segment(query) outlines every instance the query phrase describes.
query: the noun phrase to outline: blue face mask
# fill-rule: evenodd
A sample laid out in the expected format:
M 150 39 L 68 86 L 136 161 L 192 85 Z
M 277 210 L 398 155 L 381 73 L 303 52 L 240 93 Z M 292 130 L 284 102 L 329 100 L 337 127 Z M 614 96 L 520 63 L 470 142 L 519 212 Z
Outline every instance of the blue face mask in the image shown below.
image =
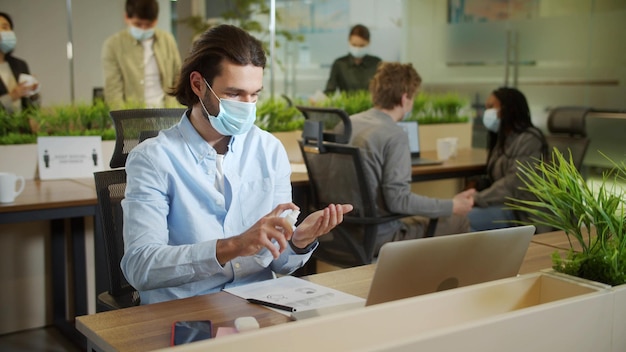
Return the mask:
M 498 117 L 498 109 L 492 108 L 485 110 L 483 116 L 483 123 L 486 128 L 491 131 L 495 133 L 497 133 L 499 129 L 500 124 L 500 120 Z
M 207 117 L 214 129 L 219 133 L 225 136 L 237 135 L 247 133 L 253 125 L 256 119 L 256 103 L 242 102 L 234 100 L 220 99 L 214 92 L 206 80 L 204 80 L 206 85 L 212 93 L 219 101 L 219 112 L 217 116 L 213 116 L 209 113 L 201 98 L 200 102 Z
M 143 41 L 149 39 L 153 37 L 155 31 L 154 28 L 146 29 L 145 30 L 131 25 L 129 27 L 129 31 L 131 35 L 134 38 L 139 41 Z
M 14 32 L 12 31 L 1 31 L 0 34 L 0 51 L 1 51 L 6 54 L 10 52 L 15 48 L 17 40 Z

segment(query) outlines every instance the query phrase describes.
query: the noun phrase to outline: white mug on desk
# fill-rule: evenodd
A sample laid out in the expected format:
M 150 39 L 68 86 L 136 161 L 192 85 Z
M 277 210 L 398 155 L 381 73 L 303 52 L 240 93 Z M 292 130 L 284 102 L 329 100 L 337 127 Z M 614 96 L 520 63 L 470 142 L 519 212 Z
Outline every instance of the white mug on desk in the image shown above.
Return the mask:
M 24 177 L 16 175 L 12 173 L 0 172 L 0 203 L 10 203 L 14 202 L 16 197 L 23 191 L 25 183 Z M 21 183 L 16 191 L 17 181 Z

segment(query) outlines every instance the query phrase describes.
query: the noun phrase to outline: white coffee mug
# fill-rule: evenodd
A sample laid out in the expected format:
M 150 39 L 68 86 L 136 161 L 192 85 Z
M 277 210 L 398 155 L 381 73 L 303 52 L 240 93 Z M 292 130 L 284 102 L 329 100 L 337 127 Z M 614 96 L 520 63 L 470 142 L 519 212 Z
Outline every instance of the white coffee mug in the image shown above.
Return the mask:
M 21 194 L 24 188 L 25 182 L 24 177 L 16 175 L 12 173 L 0 172 L 0 203 L 10 203 L 14 202 L 16 197 Z M 20 181 L 20 184 L 16 192 L 17 181 Z
M 443 161 L 447 160 L 452 156 L 453 150 L 453 146 L 451 142 L 448 138 L 439 138 L 436 142 L 437 157 L 438 159 Z

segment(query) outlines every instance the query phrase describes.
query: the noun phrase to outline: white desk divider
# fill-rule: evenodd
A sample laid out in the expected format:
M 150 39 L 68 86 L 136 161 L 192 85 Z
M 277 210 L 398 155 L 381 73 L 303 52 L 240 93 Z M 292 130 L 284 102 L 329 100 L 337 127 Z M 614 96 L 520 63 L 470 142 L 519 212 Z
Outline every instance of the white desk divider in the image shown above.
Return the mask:
M 588 284 L 581 280 L 572 280 L 567 277 L 539 272 L 420 296 L 295 322 L 273 326 L 253 331 L 176 347 L 175 351 L 238 351 L 270 349 L 274 350 L 323 351 L 447 351 L 457 350 L 480 351 L 623 351 L 625 346 L 612 346 L 614 298 L 613 290 L 609 286 L 598 284 Z M 623 331 L 623 324 L 617 331 Z

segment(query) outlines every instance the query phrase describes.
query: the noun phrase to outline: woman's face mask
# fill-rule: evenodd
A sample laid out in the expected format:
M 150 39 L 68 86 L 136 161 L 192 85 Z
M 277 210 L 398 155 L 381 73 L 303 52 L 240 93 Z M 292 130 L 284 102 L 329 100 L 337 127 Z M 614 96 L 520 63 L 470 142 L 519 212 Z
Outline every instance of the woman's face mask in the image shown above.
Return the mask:
M 256 103 L 244 102 L 234 100 L 220 99 L 214 92 L 206 80 L 203 80 L 211 92 L 219 101 L 219 112 L 217 116 L 213 116 L 209 113 L 201 98 L 200 102 L 209 121 L 215 130 L 222 135 L 227 136 L 243 134 L 249 131 L 256 119 Z
M 6 54 L 10 52 L 15 48 L 17 40 L 14 32 L 12 31 L 0 31 L 0 51 L 1 51 Z
M 349 47 L 349 52 L 353 57 L 357 58 L 361 58 L 368 54 L 368 48 L 367 46 L 359 47 L 351 45 Z
M 500 120 L 498 117 L 498 109 L 492 108 L 485 110 L 483 116 L 483 123 L 486 128 L 491 131 L 495 133 L 497 133 L 499 129 L 500 124 Z

